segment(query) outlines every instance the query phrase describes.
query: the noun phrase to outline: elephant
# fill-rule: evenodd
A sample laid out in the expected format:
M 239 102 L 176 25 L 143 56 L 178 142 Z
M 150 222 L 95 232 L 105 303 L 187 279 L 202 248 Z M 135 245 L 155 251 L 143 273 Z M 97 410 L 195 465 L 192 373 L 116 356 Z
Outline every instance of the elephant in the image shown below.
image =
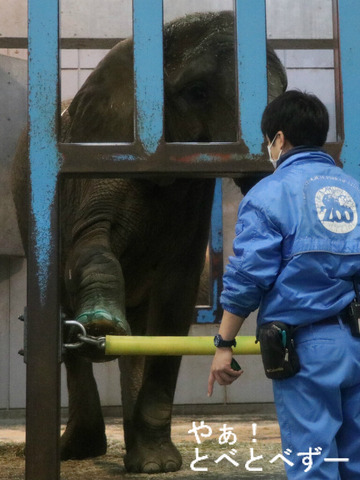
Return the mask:
M 210 178 L 130 177 L 113 178 L 74 177 L 64 179 L 60 186 L 61 212 L 61 302 L 63 314 L 82 323 L 90 335 L 187 335 L 192 320 L 208 239 L 215 180 Z M 169 142 L 231 142 L 237 139 L 236 83 L 233 12 L 224 12 L 192 14 L 166 24 L 164 28 L 164 90 L 165 140 Z M 124 431 L 126 451 L 124 461 L 127 471 L 150 473 L 176 471 L 181 467 L 181 455 L 171 440 L 171 415 L 180 357 L 123 357 L 118 359 L 120 365 Z M 132 142 L 134 129 L 133 110 L 133 41 L 129 37 L 114 46 L 87 79 L 63 114 L 61 138 L 62 142 Z M 105 454 L 106 438 L 98 391 L 92 369 L 92 362 L 105 360 L 85 349 L 81 351 L 68 351 L 65 356 L 69 397 L 69 420 L 61 441 L 61 459 L 79 459 Z M 23 242 L 27 251 L 28 168 L 26 138 L 20 142 L 14 161 L 13 190 Z M 286 89 L 286 73 L 274 51 L 267 46 L 268 97 L 270 101 Z M 246 178 L 240 184 L 246 190 L 254 180 Z

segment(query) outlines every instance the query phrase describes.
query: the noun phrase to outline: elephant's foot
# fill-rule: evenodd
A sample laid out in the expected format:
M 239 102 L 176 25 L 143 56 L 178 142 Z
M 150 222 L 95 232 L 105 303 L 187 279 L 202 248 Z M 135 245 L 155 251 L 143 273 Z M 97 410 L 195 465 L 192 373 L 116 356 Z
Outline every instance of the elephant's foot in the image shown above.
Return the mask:
M 79 315 L 76 320 L 84 326 L 87 334 L 91 337 L 104 337 L 107 335 L 130 335 L 130 328 L 126 320 L 114 315 L 103 309 L 97 309 L 93 311 L 87 311 Z M 111 356 L 105 356 L 104 351 L 91 344 L 85 344 L 76 350 L 81 356 L 93 362 L 103 362 L 112 360 L 117 357 Z M 71 341 L 76 342 L 79 331 L 77 327 L 72 327 L 70 334 Z
M 151 473 L 171 472 L 179 470 L 182 464 L 182 460 L 181 455 L 178 450 L 169 438 L 158 438 L 153 438 L 146 441 L 137 439 L 132 448 L 130 448 L 124 458 L 124 463 L 128 472 L 144 473 L 153 474 Z
M 74 428 L 68 427 L 61 438 L 60 449 L 61 460 L 79 459 L 78 460 L 100 456 L 105 454 L 107 450 L 107 442 L 105 433 L 103 428 Z
M 76 319 L 79 323 L 83 324 L 88 334 L 95 337 L 109 335 L 130 335 L 130 328 L 126 320 L 110 313 L 104 309 L 95 309 L 97 310 L 82 312 Z

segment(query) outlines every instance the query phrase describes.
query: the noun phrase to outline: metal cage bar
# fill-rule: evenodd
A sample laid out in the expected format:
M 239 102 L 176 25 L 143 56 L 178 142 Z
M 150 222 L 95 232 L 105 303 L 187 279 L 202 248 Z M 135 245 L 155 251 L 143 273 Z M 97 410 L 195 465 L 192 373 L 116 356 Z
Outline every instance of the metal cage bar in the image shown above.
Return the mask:
M 135 117 L 136 125 L 136 139 L 142 146 L 145 154 L 154 154 L 163 139 L 163 107 L 164 99 L 163 76 L 163 0 L 133 0 L 133 26 L 134 48 L 134 72 L 136 113 Z
M 58 214 L 57 201 L 57 179 L 59 171 L 59 156 L 57 148 L 58 48 L 58 0 L 29 0 L 28 8 L 29 20 L 29 142 L 31 193 L 30 203 L 31 207 L 30 232 L 28 255 L 28 281 L 25 350 L 27 366 L 26 435 L 26 467 L 25 476 L 27 480 L 56 480 L 60 477 L 59 448 L 60 426 L 60 330 L 58 298 L 58 263 L 57 218 Z
M 217 179 L 215 185 L 214 197 L 211 216 L 211 223 L 209 247 L 210 251 L 209 253 L 210 261 L 210 276 L 211 282 L 209 282 L 209 306 L 198 306 L 197 313 L 196 322 L 200 324 L 209 323 L 220 322 L 222 314 L 221 306 L 219 301 L 220 294 L 222 290 L 223 260 L 223 229 L 222 206 L 222 183 L 221 179 Z
M 248 150 L 250 155 L 261 155 L 262 151 L 263 136 L 260 129 L 261 117 L 267 102 L 267 90 L 266 53 L 266 8 L 265 1 L 241 0 L 236 0 L 236 24 L 237 46 L 237 67 L 238 89 L 238 106 L 241 136 Z M 254 51 L 256 56 L 256 61 L 254 61 Z

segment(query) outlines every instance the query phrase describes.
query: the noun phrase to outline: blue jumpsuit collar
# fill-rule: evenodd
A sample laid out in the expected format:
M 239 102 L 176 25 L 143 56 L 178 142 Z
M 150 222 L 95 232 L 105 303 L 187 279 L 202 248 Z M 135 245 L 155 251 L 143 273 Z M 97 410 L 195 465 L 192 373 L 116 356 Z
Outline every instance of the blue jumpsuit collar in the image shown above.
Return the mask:
M 315 160 L 325 161 L 331 164 L 336 165 L 335 160 L 329 155 L 320 147 L 298 146 L 290 150 L 280 157 L 277 163 L 276 171 L 277 169 L 282 168 L 289 165 L 298 160 Z

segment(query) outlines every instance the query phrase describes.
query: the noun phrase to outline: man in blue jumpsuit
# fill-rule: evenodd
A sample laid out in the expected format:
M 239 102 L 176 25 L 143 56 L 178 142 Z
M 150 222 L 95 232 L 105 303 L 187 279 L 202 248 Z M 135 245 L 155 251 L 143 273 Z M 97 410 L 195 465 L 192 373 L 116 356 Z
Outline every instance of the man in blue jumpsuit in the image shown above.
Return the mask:
M 355 297 L 354 281 L 358 285 L 360 274 L 360 184 L 336 166 L 334 160 L 322 150 L 328 131 L 329 120 L 326 108 L 317 97 L 297 91 L 288 91 L 278 97 L 265 108 L 261 127 L 268 144 L 269 156 L 275 167 L 275 171 L 252 188 L 240 204 L 234 242 L 234 256 L 230 258 L 224 277 L 224 288 L 221 299 L 224 312 L 216 342 L 217 347 L 209 377 L 209 396 L 216 380 L 220 385 L 229 385 L 243 373 L 231 368 L 233 341 L 246 317 L 259 306 L 258 327 L 269 322 L 278 321 L 295 326 L 294 341 L 301 367 L 296 375 L 286 379 L 273 380 L 274 396 L 281 433 L 283 450 L 291 451 L 289 458 L 293 465 L 286 465 L 288 479 L 336 480 L 360 479 L 360 338 L 350 334 L 348 307 Z M 303 461 L 306 452 L 312 452 L 311 459 L 312 465 Z

